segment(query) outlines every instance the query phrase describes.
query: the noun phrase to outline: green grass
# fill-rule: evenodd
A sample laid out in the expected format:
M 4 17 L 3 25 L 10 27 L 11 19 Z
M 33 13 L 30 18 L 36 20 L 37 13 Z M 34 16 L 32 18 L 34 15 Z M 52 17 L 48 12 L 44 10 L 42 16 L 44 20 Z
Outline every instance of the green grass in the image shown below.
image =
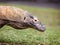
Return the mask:
M 37 16 L 46 26 L 46 31 L 44 32 L 40 32 L 34 29 L 28 28 L 29 29 L 18 30 L 8 26 L 4 26 L 4 27 L 0 29 L 0 42 L 4 42 L 13 43 L 22 43 L 24 45 L 38 45 L 42 44 L 49 45 L 60 45 L 60 28 L 59 23 L 60 25 L 60 19 L 59 10 L 51 8 L 42 8 L 34 7 L 30 6 L 32 7 L 21 5 L 16 5 L 18 4 L 14 5 L 16 4 L 11 5 L 13 4 L 8 4 L 10 5 L 18 7 L 28 11 L 32 13 L 32 14 Z M 9 5 L 7 4 L 3 4 L 1 3 L 0 5 Z

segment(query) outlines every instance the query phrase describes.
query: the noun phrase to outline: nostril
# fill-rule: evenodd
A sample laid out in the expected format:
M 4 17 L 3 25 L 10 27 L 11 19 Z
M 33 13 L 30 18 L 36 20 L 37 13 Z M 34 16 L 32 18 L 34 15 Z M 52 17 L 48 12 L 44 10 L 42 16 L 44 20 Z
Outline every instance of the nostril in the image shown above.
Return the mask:
M 42 27 L 45 28 L 47 26 L 43 25 Z

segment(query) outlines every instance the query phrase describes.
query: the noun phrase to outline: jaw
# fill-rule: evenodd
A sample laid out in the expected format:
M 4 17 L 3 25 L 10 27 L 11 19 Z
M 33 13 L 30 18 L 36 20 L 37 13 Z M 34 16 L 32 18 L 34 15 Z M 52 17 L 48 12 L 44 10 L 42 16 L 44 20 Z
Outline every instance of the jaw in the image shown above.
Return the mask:
M 47 29 L 43 28 L 39 28 L 34 26 L 33 28 L 39 31 L 43 32 Z
M 45 25 L 36 24 L 36 26 L 35 26 L 37 30 L 38 30 L 42 32 L 44 32 L 46 29 Z
M 38 24 L 30 23 L 29 22 L 30 27 L 42 32 L 44 32 L 46 29 L 45 25 Z

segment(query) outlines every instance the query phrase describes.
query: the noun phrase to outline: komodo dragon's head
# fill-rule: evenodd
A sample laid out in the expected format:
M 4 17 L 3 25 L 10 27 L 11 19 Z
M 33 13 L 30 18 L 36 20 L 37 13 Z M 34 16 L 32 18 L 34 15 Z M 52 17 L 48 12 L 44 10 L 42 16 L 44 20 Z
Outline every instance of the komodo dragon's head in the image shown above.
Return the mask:
M 31 16 L 33 15 L 27 12 L 25 12 L 24 15 L 25 15 L 24 18 L 24 23 L 26 23 L 26 25 L 29 25 L 27 26 L 33 28 L 42 32 L 46 30 L 45 26 L 37 17 L 33 16 Z

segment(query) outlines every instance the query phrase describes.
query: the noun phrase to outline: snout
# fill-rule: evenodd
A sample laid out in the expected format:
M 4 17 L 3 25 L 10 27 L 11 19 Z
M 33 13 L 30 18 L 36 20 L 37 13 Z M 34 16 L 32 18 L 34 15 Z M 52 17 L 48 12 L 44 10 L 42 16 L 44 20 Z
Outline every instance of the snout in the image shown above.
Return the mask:
M 45 25 L 37 24 L 35 26 L 36 29 L 42 32 L 44 32 L 46 30 L 46 26 Z
M 43 32 L 46 30 L 46 26 L 44 24 L 40 23 L 35 24 L 34 22 L 30 22 L 30 25 L 37 30 Z

